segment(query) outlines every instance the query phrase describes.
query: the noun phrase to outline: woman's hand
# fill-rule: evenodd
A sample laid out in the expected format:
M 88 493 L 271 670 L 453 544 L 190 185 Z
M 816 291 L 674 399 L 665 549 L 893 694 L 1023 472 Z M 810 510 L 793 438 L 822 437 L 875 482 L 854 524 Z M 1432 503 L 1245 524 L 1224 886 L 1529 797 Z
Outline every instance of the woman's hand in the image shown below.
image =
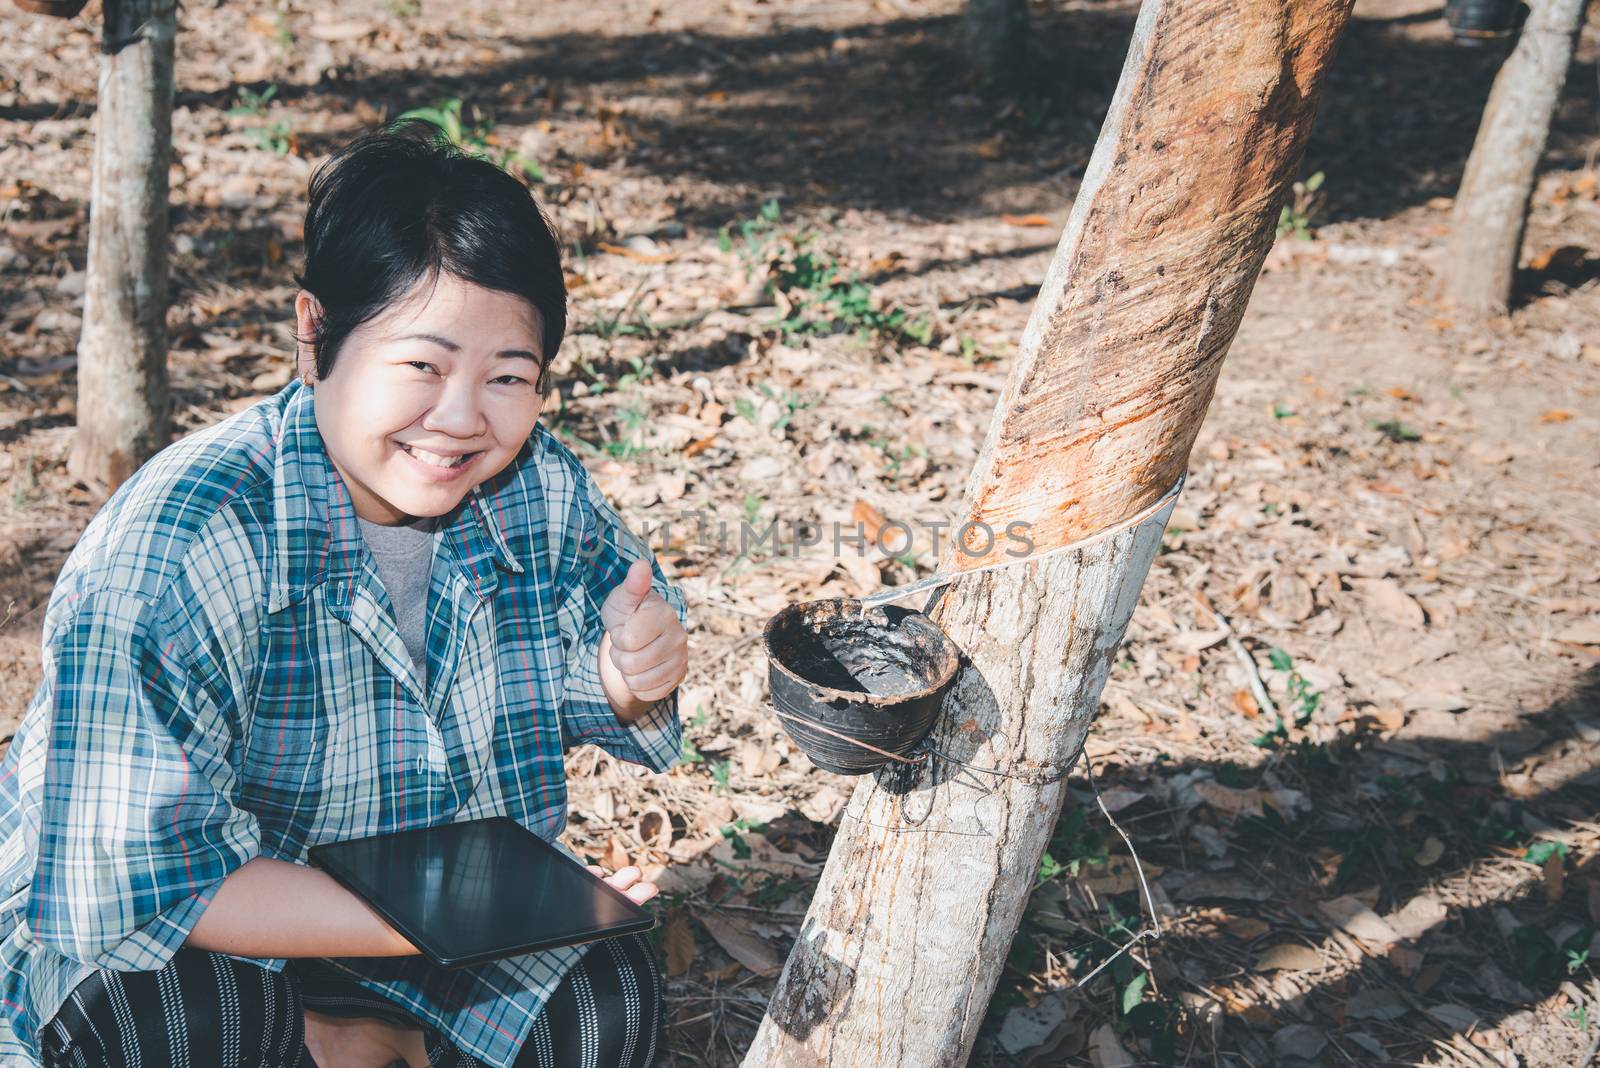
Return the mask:
M 601 683 L 618 683 L 637 702 L 647 705 L 669 696 L 687 673 L 687 635 L 673 607 L 651 586 L 652 569 L 646 561 L 634 560 L 622 583 L 611 590 L 599 610 L 605 630 L 600 663 Z M 615 708 L 620 703 L 614 685 L 607 685 L 607 696 Z
M 402 1028 L 372 1017 L 349 1018 L 333 1016 L 305 1009 L 305 1043 L 318 1068 L 388 1068 L 397 1060 L 402 1060 L 411 1068 L 430 1068 L 423 1033 L 420 1029 Z
M 622 891 L 637 904 L 642 904 L 658 894 L 659 890 L 656 884 L 642 880 L 642 870 L 636 866 L 629 864 L 608 876 L 598 865 L 586 865 L 589 871 L 615 888 Z

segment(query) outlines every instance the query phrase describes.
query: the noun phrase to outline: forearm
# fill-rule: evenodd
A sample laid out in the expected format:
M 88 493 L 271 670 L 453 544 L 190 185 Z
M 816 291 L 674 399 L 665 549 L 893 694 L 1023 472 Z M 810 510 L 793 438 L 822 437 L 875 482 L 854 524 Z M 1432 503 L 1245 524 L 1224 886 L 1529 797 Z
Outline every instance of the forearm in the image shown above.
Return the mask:
M 254 858 L 226 877 L 184 943 L 190 947 L 258 958 L 406 956 L 419 951 L 360 899 L 321 870 L 265 857 Z

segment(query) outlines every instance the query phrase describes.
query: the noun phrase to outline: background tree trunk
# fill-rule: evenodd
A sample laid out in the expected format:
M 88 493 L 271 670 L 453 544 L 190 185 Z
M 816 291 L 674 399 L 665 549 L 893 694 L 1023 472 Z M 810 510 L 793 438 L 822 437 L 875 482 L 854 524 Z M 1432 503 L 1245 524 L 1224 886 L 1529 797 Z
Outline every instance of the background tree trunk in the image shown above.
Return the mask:
M 176 10 L 173 0 L 106 0 L 93 160 L 85 314 L 78 352 L 77 431 L 69 461 L 70 474 L 109 493 L 169 440 L 166 346 L 168 199 Z
M 962 517 L 1002 532 L 1010 521 L 1030 522 L 1036 553 L 1024 561 L 957 577 L 929 609 L 967 656 L 932 739 L 941 752 L 1013 777 L 992 779 L 937 760 L 920 772 L 883 771 L 859 784 L 847 807 L 814 899 L 744 1066 L 752 1068 L 966 1065 L 1062 802 L 1066 770 L 1080 751 L 1106 677 L 1166 521 L 1161 500 L 1177 483 L 1276 226 L 1288 184 L 1299 167 L 1325 73 L 1352 0 L 1149 0 L 1140 12 L 1122 78 L 966 491 Z M 1006 542 L 990 548 L 976 528 L 941 563 L 947 573 L 1003 562 Z
M 1537 165 L 1546 145 L 1553 113 L 1567 75 L 1586 0 L 1528 0 L 1531 11 L 1512 51 L 1495 78 L 1453 208 L 1446 283 L 1448 297 L 1461 308 L 1479 314 L 1496 314 L 1508 311 Z
M 991 90 L 1015 88 L 1026 75 L 1028 60 L 1027 40 L 1029 23 L 1026 0 L 967 0 L 964 23 L 967 57 L 981 87 Z

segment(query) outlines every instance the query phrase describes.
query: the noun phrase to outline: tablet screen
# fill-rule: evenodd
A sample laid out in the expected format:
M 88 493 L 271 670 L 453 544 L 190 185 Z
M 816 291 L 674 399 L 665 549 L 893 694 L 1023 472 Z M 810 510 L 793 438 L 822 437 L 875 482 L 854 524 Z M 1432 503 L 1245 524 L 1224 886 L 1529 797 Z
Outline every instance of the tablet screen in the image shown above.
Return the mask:
M 309 858 L 366 902 L 437 965 L 453 967 L 647 929 L 654 925 L 654 916 L 599 879 L 567 855 L 509 817 L 497 816 L 311 847 Z

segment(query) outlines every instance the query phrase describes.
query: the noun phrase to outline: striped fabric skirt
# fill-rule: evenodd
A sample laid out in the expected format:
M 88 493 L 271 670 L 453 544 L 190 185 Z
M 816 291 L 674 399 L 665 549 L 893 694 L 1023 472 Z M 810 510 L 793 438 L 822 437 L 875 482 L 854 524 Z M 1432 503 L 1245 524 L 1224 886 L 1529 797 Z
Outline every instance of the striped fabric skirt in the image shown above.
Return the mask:
M 370 1017 L 423 1032 L 430 1068 L 485 1068 L 483 1062 L 465 1053 L 397 1005 L 349 981 L 312 958 L 292 958 L 280 973 L 223 954 L 188 947 L 179 949 L 169 965 L 157 972 L 99 971 L 81 983 L 39 1035 L 43 1068 L 319 1068 L 304 1043 L 304 1009 L 341 1017 Z M 652 946 L 639 934 L 595 942 L 550 997 L 517 1057 L 513 1068 L 649 1068 L 665 1042 L 661 981 Z

